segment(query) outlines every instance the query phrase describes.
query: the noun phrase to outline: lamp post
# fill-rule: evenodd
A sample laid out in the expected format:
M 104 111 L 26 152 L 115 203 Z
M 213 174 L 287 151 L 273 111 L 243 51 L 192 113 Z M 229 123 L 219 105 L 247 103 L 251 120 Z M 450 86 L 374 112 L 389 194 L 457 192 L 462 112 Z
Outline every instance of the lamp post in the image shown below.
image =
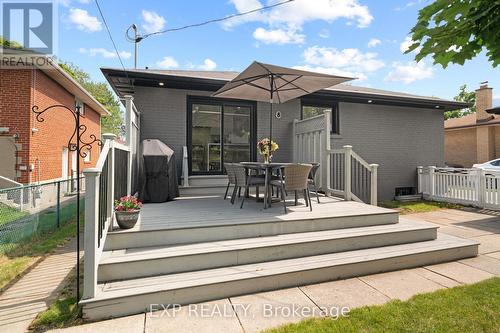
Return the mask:
M 48 111 L 54 109 L 63 109 L 69 111 L 75 121 L 75 125 L 71 136 L 68 141 L 68 147 L 69 151 L 76 151 L 77 161 L 76 160 L 77 184 L 77 214 L 76 218 L 77 224 L 77 231 L 76 235 L 77 241 L 77 275 L 76 298 L 78 303 L 80 295 L 80 239 L 79 235 L 80 231 L 80 158 L 84 158 L 88 155 L 86 149 L 90 149 L 95 142 L 98 146 L 102 146 L 102 141 L 97 138 L 94 134 L 89 134 L 90 140 L 85 142 L 82 138 L 83 134 L 87 131 L 87 126 L 81 123 L 81 106 L 75 105 L 75 111 L 64 105 L 58 104 L 56 105 L 52 105 L 40 111 L 37 105 L 32 106 L 32 111 L 36 116 L 36 120 L 39 122 L 44 122 L 43 114 Z M 72 142 L 76 139 L 76 143 Z

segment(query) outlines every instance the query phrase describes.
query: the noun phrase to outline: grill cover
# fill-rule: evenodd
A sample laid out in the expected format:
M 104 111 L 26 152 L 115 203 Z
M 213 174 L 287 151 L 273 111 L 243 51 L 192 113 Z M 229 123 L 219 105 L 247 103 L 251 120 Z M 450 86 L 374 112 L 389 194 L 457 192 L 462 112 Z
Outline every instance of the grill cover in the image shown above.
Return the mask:
M 147 139 L 142 141 L 141 148 L 141 184 L 140 199 L 144 202 L 149 202 L 156 203 L 170 201 L 179 196 L 179 191 L 178 187 L 174 151 L 161 141 L 157 139 Z

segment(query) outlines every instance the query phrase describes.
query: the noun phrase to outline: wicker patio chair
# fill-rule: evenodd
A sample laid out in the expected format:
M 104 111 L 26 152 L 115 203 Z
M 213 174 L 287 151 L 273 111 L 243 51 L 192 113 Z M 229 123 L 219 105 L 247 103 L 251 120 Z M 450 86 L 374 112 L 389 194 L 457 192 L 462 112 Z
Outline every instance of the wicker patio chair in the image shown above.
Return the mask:
M 308 180 L 308 184 L 312 186 L 315 192 L 318 204 L 319 203 L 320 203 L 318 191 L 315 180 L 315 176 L 321 164 L 314 162 L 309 164 L 313 165 L 309 174 Z
M 280 170 L 281 175 L 280 180 L 274 180 L 270 183 L 274 186 L 277 186 L 280 190 L 281 194 L 281 198 L 283 202 L 285 213 L 287 213 L 286 202 L 286 193 L 290 191 L 294 191 L 296 193 L 302 191 L 306 204 L 312 212 L 312 206 L 308 188 L 308 180 L 310 172 L 313 166 L 310 164 L 291 164 L 293 165 L 288 165 L 283 168 L 283 171 Z
M 232 165 L 235 174 L 236 184 L 235 188 L 233 193 L 235 197 L 237 187 L 240 192 L 242 187 L 245 189 L 240 208 L 243 208 L 244 202 L 246 198 L 249 194 L 249 188 L 253 186 L 259 187 L 265 185 L 265 178 L 259 175 L 253 175 L 252 173 L 248 174 L 246 169 L 243 165 L 237 164 Z M 232 204 L 234 201 L 232 198 Z
M 226 200 L 229 189 L 231 185 L 235 185 L 236 187 L 236 181 L 233 167 L 233 163 L 224 163 L 225 170 L 228 177 L 228 182 L 225 193 L 224 198 L 224 200 Z

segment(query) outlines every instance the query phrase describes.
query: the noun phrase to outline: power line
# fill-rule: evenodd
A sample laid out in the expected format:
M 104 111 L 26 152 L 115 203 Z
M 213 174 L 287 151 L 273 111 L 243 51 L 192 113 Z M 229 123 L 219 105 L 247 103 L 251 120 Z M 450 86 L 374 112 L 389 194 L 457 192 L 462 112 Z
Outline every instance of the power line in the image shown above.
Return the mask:
M 131 83 L 133 81 L 130 81 L 127 70 L 126 70 L 122 60 L 119 52 L 116 46 L 116 44 L 113 38 L 108 25 L 105 18 L 100 6 L 98 0 L 95 0 L 96 5 L 100 14 L 102 20 L 105 26 L 114 49 L 116 54 L 125 73 L 128 81 Z
M 208 20 L 203 22 L 182 26 L 180 27 L 167 29 L 151 33 L 146 34 L 137 38 L 130 38 L 127 33 L 127 37 L 131 42 L 138 42 L 142 40 L 151 36 L 171 32 L 178 31 L 190 28 L 202 26 L 227 20 L 237 17 L 243 16 L 257 12 L 266 10 L 274 8 L 291 2 L 295 0 L 286 0 L 272 5 L 263 6 L 258 8 L 243 12 L 234 14 L 220 18 Z

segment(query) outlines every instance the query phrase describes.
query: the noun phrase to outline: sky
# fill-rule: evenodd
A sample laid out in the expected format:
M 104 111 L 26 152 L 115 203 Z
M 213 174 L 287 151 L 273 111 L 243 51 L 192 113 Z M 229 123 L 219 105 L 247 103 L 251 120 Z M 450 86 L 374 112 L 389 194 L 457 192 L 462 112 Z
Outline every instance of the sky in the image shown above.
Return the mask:
M 493 89 L 494 105 L 500 105 L 500 67 L 494 68 L 483 53 L 462 65 L 451 65 L 444 69 L 439 65 L 432 65 L 432 59 L 425 59 L 418 63 L 414 62 L 414 54 L 403 54 L 411 38 L 409 33 L 416 21 L 419 10 L 433 1 L 426 0 L 296 0 L 270 10 L 209 25 L 148 37 L 139 44 L 138 68 L 205 70 L 242 70 L 254 60 L 273 64 L 359 78 L 351 84 L 362 86 L 450 99 L 457 95 L 460 86 L 466 83 L 469 90 L 478 89 L 480 82 L 487 81 Z M 133 22 L 137 25 L 141 34 L 149 33 L 226 16 L 282 1 L 278 0 L 145 0 L 138 1 L 111 0 L 98 0 L 125 67 L 134 68 L 133 45 L 125 37 L 125 31 Z M 99 67 L 122 68 L 94 0 L 59 0 L 58 58 L 71 62 L 89 72 L 93 80 L 104 81 Z

